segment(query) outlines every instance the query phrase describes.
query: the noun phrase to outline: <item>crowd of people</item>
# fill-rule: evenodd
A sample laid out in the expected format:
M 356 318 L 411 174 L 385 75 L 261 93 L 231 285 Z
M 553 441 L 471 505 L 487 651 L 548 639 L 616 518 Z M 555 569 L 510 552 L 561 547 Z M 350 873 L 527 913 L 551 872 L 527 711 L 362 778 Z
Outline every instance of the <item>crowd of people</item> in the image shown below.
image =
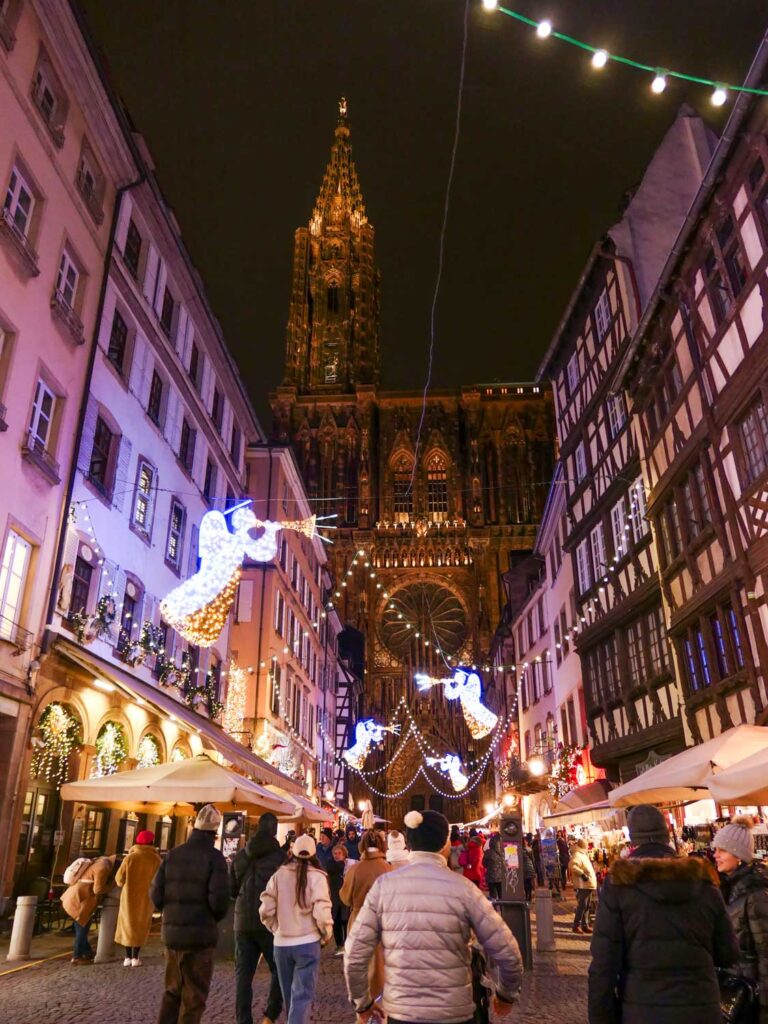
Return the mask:
M 127 856 L 76 861 L 67 871 L 63 907 L 75 923 L 74 966 L 92 963 L 89 929 L 100 897 L 118 885 L 122 888 L 115 941 L 125 947 L 125 967 L 139 967 L 155 909 L 161 912 L 167 969 L 157 1024 L 194 1024 L 202 1019 L 212 978 L 220 924 L 234 899 L 236 1024 L 253 1024 L 253 978 L 262 957 L 272 975 L 261 1021 L 274 1024 L 284 1010 L 287 1024 L 309 1024 L 323 946 L 334 941 L 359 1024 L 385 1019 L 391 1024 L 471 1024 L 479 1000 L 491 1001 L 495 1020 L 507 1017 L 521 990 L 522 964 L 518 944 L 493 905 L 504 896 L 505 853 L 499 833 L 463 832 L 435 811 L 408 812 L 404 830 L 323 828 L 318 838 L 290 833 L 280 845 L 276 816 L 267 813 L 229 866 L 215 844 L 222 814 L 210 804 L 200 810 L 188 840 L 160 859 L 151 831 L 141 831 Z M 709 851 L 676 850 L 665 815 L 649 804 L 633 808 L 628 815 L 629 840 L 614 850 L 607 865 L 605 852 L 582 837 L 549 831 L 525 837 L 520 851 L 527 897 L 535 882 L 559 892 L 571 884 L 575 901 L 573 932 L 591 935 L 588 999 L 590 1024 L 714 1024 L 724 1020 L 753 1024 L 768 1024 L 768 872 L 755 855 L 752 819 L 737 816 L 715 834 Z M 490 996 L 478 989 L 479 977 L 492 979 Z

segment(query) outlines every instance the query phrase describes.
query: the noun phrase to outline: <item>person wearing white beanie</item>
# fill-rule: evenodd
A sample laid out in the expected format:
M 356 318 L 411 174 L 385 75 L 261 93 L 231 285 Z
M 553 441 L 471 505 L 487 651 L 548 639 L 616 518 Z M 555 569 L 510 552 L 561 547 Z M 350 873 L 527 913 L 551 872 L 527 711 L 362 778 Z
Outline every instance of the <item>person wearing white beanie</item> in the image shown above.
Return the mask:
M 717 867 L 724 879 L 722 888 L 728 910 L 739 944 L 740 956 L 739 973 L 758 984 L 758 1013 L 755 1019 L 760 1024 L 768 1024 L 768 873 L 762 864 L 755 860 L 753 829 L 755 820 L 748 816 L 738 816 L 716 833 L 712 844 Z
M 391 830 L 387 836 L 387 846 L 386 861 L 394 868 L 399 867 L 409 862 L 410 856 L 405 837 L 402 833 L 396 830 Z

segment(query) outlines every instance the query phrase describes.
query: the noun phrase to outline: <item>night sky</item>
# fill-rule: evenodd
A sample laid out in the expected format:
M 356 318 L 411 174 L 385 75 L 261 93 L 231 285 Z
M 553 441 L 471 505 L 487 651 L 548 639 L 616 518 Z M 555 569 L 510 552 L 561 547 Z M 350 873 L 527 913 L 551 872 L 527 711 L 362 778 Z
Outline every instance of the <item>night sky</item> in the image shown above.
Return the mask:
M 340 94 L 348 98 L 353 150 L 370 220 L 376 228 L 377 260 L 382 273 L 383 387 L 417 389 L 423 382 L 444 195 L 454 131 L 464 0 L 161 0 L 82 0 L 118 90 L 153 152 L 161 185 L 176 215 L 260 416 L 268 427 L 266 393 L 281 381 L 294 229 L 308 221 L 329 153 Z M 623 193 L 634 185 L 680 103 L 686 100 L 721 130 L 731 104 L 719 112 L 708 103 L 709 89 L 672 82 L 661 98 L 650 95 L 648 76 L 616 65 L 595 73 L 585 54 L 556 40 L 539 41 L 531 30 L 498 12 L 489 14 L 471 0 L 464 104 L 437 321 L 434 386 L 532 378 L 593 243 L 616 218 Z M 519 0 L 516 10 L 620 55 L 722 81 L 742 82 L 767 21 L 765 0 Z

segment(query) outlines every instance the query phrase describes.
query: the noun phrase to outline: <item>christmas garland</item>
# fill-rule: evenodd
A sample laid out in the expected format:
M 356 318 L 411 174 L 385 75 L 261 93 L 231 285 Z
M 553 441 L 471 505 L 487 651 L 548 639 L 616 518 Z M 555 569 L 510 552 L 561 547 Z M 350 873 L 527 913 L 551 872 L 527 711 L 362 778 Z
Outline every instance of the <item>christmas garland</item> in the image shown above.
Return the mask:
M 96 739 L 96 756 L 94 762 L 93 776 L 100 777 L 114 774 L 128 755 L 128 750 L 123 728 L 120 724 L 109 721 L 103 726 Z
M 42 746 L 36 746 L 31 763 L 31 775 L 38 779 L 53 783 L 58 789 L 66 778 L 70 753 L 80 745 L 80 726 L 78 721 L 62 704 L 54 702 L 45 709 L 38 724 Z

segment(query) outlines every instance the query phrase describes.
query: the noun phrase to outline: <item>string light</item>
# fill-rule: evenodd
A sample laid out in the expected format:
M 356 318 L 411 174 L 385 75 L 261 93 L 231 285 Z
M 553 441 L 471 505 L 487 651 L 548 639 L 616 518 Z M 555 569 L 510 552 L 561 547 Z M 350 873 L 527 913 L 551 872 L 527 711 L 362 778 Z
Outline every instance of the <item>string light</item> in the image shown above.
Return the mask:
M 35 746 L 30 769 L 32 777 L 53 783 L 57 790 L 66 779 L 69 755 L 80 742 L 80 728 L 78 720 L 61 703 L 55 702 L 47 706 L 41 717 L 38 725 L 41 746 Z
M 711 87 L 713 91 L 710 101 L 716 106 L 722 106 L 728 98 L 728 92 L 740 92 L 763 96 L 768 95 L 768 89 L 725 84 L 708 78 L 677 71 L 667 70 L 661 76 L 657 66 L 630 58 L 608 53 L 603 49 L 561 32 L 554 30 L 548 21 L 538 22 L 510 8 L 483 0 L 483 7 L 489 11 L 498 10 L 505 15 L 534 29 L 540 38 L 553 37 L 590 54 L 593 66 L 597 68 L 604 68 L 608 62 L 617 63 L 641 72 L 652 74 L 656 77 L 673 78 L 693 84 Z M 657 94 L 664 91 L 664 87 L 652 89 Z M 543 28 L 548 25 L 548 30 Z
M 667 83 L 666 77 L 661 73 L 657 73 L 652 82 L 651 89 L 655 94 L 660 94 L 666 89 Z
M 144 768 L 153 767 L 160 763 L 160 752 L 158 743 L 156 739 L 151 733 L 147 733 L 141 740 L 137 749 L 137 768 Z
M 222 718 L 222 727 L 228 734 L 238 739 L 242 739 L 246 706 L 247 684 L 247 672 L 238 666 L 235 661 L 231 659 L 228 677 L 227 697 Z
M 118 723 L 109 721 L 101 729 L 96 740 L 96 752 L 92 772 L 92 777 L 102 777 L 114 774 L 128 755 L 126 740 L 122 726 Z

